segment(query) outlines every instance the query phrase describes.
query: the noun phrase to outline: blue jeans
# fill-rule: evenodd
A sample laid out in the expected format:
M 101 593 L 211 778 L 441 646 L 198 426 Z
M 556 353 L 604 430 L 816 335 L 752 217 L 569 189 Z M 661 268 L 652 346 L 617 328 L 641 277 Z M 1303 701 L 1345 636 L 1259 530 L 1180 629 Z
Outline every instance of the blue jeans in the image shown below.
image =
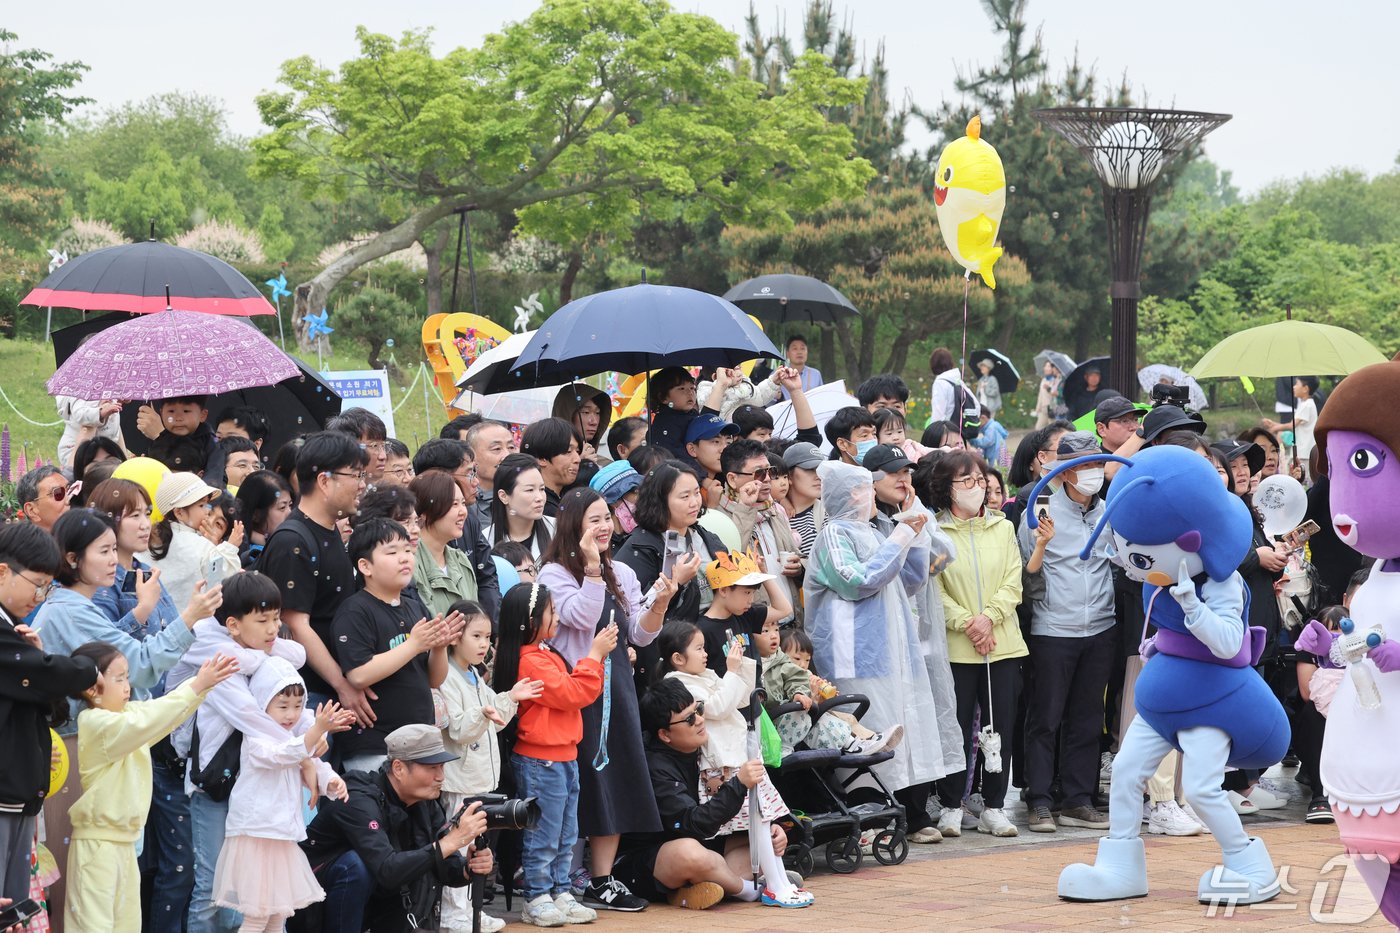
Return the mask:
M 148 819 L 144 858 L 154 871 L 151 902 L 144 927 L 147 933 L 183 933 L 195 878 L 189 799 L 185 792 L 183 775 L 156 757 L 152 760 L 153 778 L 153 797 Z
M 360 933 L 364 928 L 365 910 L 376 885 L 361 857 L 352 848 L 316 872 L 325 894 L 322 933 Z
M 579 795 L 579 778 L 577 761 L 555 762 L 512 754 L 511 763 L 516 780 L 518 797 L 536 797 L 541 810 L 541 818 L 536 828 L 523 831 L 524 896 L 527 902 L 545 893 L 552 896 L 571 890 L 569 872 L 578 835 L 577 810 Z
M 215 869 L 225 836 L 225 824 L 228 812 L 228 801 L 215 802 L 201 791 L 195 791 L 190 797 L 189 809 L 194 853 L 194 886 L 189 913 L 188 933 L 235 933 L 242 922 L 241 915 L 234 911 L 216 906 L 213 902 L 213 886 Z

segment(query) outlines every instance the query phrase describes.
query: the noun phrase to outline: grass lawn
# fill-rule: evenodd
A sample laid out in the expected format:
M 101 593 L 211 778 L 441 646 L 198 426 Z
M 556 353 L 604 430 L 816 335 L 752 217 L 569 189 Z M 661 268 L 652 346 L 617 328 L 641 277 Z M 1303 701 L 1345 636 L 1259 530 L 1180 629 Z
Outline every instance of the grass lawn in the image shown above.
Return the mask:
M 36 455 L 47 461 L 54 460 L 63 428 L 58 419 L 54 402 L 45 389 L 45 383 L 55 369 L 51 345 L 37 341 L 0 339 L 0 423 L 8 425 L 11 437 L 12 454 L 16 461 L 22 449 L 31 463 Z M 406 397 L 406 386 L 393 385 L 391 392 L 394 405 L 402 404 L 395 413 L 395 432 L 412 450 L 428 439 L 436 436 L 440 427 L 448 418 L 439 398 L 430 386 L 426 416 L 422 380 L 412 390 L 411 397 Z M 353 370 L 368 368 L 364 355 L 358 346 L 350 345 L 324 358 L 327 370 Z M 315 367 L 317 358 L 313 354 L 296 354 Z M 406 369 L 416 362 L 405 353 L 401 364 Z M 408 370 L 407 374 L 410 384 L 416 370 Z M 423 378 L 431 378 L 430 370 Z

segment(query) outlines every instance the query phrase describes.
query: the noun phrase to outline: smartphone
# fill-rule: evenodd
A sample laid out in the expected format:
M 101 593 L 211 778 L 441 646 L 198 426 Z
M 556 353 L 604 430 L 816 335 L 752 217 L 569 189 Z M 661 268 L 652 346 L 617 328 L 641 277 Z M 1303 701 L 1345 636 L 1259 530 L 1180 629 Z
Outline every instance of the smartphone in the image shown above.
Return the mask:
M 669 577 L 673 571 L 677 558 L 685 553 L 684 543 L 679 533 L 673 530 L 666 530 L 664 537 L 664 553 L 661 574 Z
M 32 918 L 41 912 L 42 908 L 41 904 L 32 899 L 25 899 L 14 904 L 0 912 L 0 932 L 14 925 L 22 923 Z
M 1036 513 L 1038 520 L 1045 520 L 1048 516 L 1048 509 L 1050 505 L 1052 493 L 1046 491 L 1038 495 L 1036 500 L 1035 507 Z
M 1309 520 L 1284 535 L 1284 544 L 1291 550 L 1302 548 L 1310 538 L 1320 532 L 1320 527 L 1315 521 Z

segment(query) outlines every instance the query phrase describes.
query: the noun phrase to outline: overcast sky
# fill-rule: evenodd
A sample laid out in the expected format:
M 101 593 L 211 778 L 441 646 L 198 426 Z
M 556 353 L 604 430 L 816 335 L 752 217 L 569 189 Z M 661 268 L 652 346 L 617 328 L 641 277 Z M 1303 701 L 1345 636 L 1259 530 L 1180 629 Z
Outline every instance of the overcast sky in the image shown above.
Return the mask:
M 1057 68 L 1077 50 L 1110 84 L 1125 72 L 1152 105 L 1231 113 L 1235 118 L 1207 139 L 1206 153 L 1229 172 L 1247 194 L 1276 179 L 1320 173 L 1333 166 L 1352 166 L 1374 174 L 1392 168 L 1400 151 L 1400 122 L 1393 107 L 1400 94 L 1395 36 L 1400 35 L 1400 3 L 1383 0 L 1325 5 L 1297 0 L 1174 0 L 1170 3 L 1115 0 L 1030 0 L 1028 20 L 1043 27 L 1046 50 Z M 141 0 L 120 6 L 105 0 L 55 2 L 8 3 L 0 25 L 19 35 L 19 47 L 37 47 L 92 66 L 80 90 L 106 107 L 176 89 L 225 100 L 233 131 L 250 136 L 261 130 L 252 98 L 274 87 L 279 63 L 305 53 L 333 66 L 354 55 L 353 29 L 358 24 L 394 35 L 408 28 L 433 27 L 437 51 L 478 43 L 482 35 L 530 14 L 535 0 L 402 0 L 396 4 L 363 0 L 244 0 L 236 4 Z M 893 91 L 929 106 L 950 95 L 957 66 L 992 60 L 998 45 L 976 0 L 862 0 L 855 4 L 837 0 L 836 9 L 846 11 L 867 51 L 885 40 Z M 702 12 L 740 32 L 749 0 L 674 0 L 677 8 Z M 785 16 L 790 36 L 799 40 L 804 0 L 757 0 L 766 27 Z

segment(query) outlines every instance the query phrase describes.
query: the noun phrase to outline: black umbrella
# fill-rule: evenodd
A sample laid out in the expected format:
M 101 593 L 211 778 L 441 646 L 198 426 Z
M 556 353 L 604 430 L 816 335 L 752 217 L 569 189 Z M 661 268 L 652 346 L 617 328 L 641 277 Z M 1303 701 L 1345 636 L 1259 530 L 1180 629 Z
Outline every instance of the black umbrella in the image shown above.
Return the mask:
M 228 263 L 204 253 L 150 240 L 104 248 L 76 256 L 54 271 L 24 298 L 20 304 L 89 310 L 155 313 L 173 305 L 176 309 L 226 315 L 243 316 L 277 313 L 255 285 Z
M 262 450 L 263 456 L 270 457 L 283 444 L 299 435 L 320 430 L 328 420 L 341 411 L 341 397 L 314 369 L 296 357 L 291 358 L 300 371 L 298 376 L 286 379 L 273 386 L 254 387 L 210 396 L 207 403 L 211 420 L 227 407 L 248 406 L 261 412 L 268 423 L 269 433 Z M 53 332 L 56 363 L 60 366 L 78 346 L 83 338 L 129 318 L 129 314 L 113 313 Z M 134 454 L 145 454 L 151 443 L 136 427 L 137 404 L 124 407 L 120 418 L 123 436 L 127 446 Z
M 1107 387 L 1107 377 L 1110 365 L 1110 357 L 1104 356 L 1091 358 L 1078 365 L 1066 376 L 1063 388 L 1063 394 L 1071 421 L 1094 409 L 1096 396 L 1098 392 Z M 1085 376 L 1092 370 L 1100 374 L 1099 382 L 1090 388 Z
M 980 374 L 979 363 L 984 360 L 990 361 L 993 365 L 991 373 L 996 379 L 1003 395 L 1015 392 L 1019 386 L 1020 374 L 1010 359 L 1004 354 L 997 350 L 988 348 L 974 351 L 970 356 L 970 364 L 974 372 Z
M 811 324 L 831 322 L 839 318 L 858 316 L 859 312 L 845 295 L 833 287 L 812 277 L 792 274 L 772 274 L 749 279 L 730 289 L 723 297 L 748 313 L 780 323 L 803 322 Z

